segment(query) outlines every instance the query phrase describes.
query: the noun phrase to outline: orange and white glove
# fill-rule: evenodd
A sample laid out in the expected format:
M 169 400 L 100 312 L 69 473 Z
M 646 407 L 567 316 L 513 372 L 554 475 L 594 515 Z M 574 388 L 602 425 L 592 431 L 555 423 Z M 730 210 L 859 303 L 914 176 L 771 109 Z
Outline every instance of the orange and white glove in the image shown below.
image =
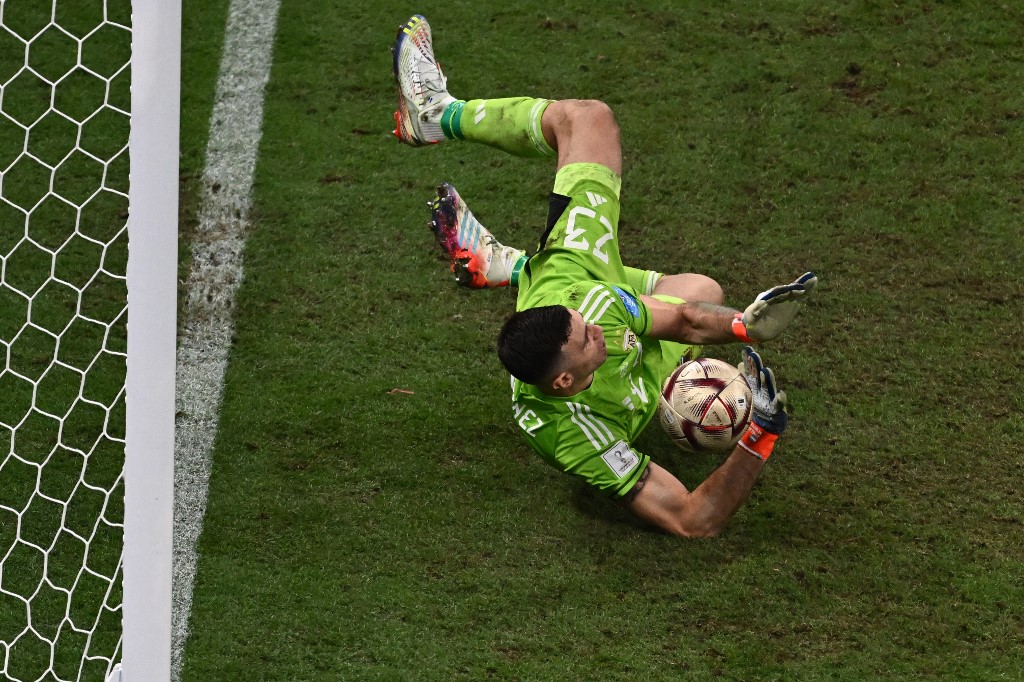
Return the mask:
M 807 272 L 792 283 L 774 287 L 759 294 L 742 314 L 737 313 L 732 326 L 734 335 L 741 341 L 749 343 L 770 340 L 780 335 L 793 319 L 818 282 L 817 278 L 813 272 Z
M 753 416 L 738 445 L 763 460 L 767 460 L 779 435 L 784 431 L 788 423 L 788 415 L 786 411 L 787 398 L 784 392 L 778 390 L 773 371 L 764 365 L 758 353 L 752 348 L 748 346 L 743 349 L 743 360 L 739 367 L 751 391 L 753 399 Z

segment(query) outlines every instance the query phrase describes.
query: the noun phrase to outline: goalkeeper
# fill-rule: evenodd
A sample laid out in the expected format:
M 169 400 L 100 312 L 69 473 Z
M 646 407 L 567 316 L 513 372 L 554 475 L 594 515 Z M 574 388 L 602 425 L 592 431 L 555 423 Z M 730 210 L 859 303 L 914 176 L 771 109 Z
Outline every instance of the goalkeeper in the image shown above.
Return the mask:
M 478 222 L 451 185 L 442 185 L 432 205 L 432 227 L 441 246 L 451 255 L 457 282 L 472 287 L 518 286 L 516 310 L 500 331 L 498 357 L 512 375 L 513 415 L 531 446 L 554 468 L 577 476 L 623 504 L 639 518 L 680 536 L 716 536 L 748 495 L 787 422 L 784 393 L 778 391 L 772 373 L 749 346 L 743 350 L 743 370 L 754 397 L 753 421 L 728 459 L 693 491 L 631 445 L 657 411 L 660 384 L 678 363 L 699 356 L 701 344 L 766 341 L 782 333 L 817 282 L 813 272 L 762 293 L 743 313 L 724 306 L 724 293 L 716 281 L 698 274 L 667 275 L 623 266 L 619 253 L 618 232 L 621 156 L 618 128 L 610 108 L 598 101 L 516 98 L 462 101 L 451 96 L 433 54 L 431 30 L 424 17 L 414 16 L 400 28 L 393 50 L 395 75 L 399 90 L 395 135 L 412 147 L 450 140 L 475 141 L 521 157 L 558 158 L 546 229 L 535 256 L 502 244 Z

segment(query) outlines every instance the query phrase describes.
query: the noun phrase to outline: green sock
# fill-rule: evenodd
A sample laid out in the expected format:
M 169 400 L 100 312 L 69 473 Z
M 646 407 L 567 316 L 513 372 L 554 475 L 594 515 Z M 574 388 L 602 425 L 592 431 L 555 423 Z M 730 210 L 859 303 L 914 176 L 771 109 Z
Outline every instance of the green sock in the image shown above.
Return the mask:
M 520 274 L 529 258 L 524 252 L 517 260 L 513 267 L 510 277 L 510 286 L 517 287 L 519 282 Z
M 473 141 L 500 149 L 516 156 L 537 158 L 542 157 L 555 157 L 556 153 L 545 140 L 541 128 L 541 116 L 552 100 L 523 97 L 484 100 L 480 99 L 465 101 L 457 100 L 446 107 L 441 118 L 441 126 L 446 138 Z

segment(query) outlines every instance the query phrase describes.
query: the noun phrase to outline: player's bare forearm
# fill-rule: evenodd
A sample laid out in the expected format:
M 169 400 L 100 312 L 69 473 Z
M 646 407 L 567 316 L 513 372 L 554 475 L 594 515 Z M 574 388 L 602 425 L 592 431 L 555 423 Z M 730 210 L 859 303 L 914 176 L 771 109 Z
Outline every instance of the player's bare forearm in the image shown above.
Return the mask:
M 702 302 L 689 302 L 680 304 L 668 303 L 646 296 L 640 297 L 648 308 L 652 317 L 652 324 L 649 336 L 659 339 L 692 344 L 721 344 L 733 342 L 737 340 L 732 328 L 733 320 L 739 311 L 728 307 Z
M 723 464 L 717 469 L 691 493 L 693 508 L 698 510 L 695 515 L 704 517 L 694 521 L 695 525 L 703 529 L 705 535 L 713 536 L 720 533 L 739 508 L 748 498 L 753 486 L 766 463 L 737 446 Z
M 627 505 L 636 516 L 675 535 L 694 538 L 715 536 L 721 533 L 740 506 L 747 498 L 764 465 L 762 460 L 737 447 L 726 461 L 691 493 L 670 473 L 653 462 L 649 465 L 650 473 L 643 486 Z

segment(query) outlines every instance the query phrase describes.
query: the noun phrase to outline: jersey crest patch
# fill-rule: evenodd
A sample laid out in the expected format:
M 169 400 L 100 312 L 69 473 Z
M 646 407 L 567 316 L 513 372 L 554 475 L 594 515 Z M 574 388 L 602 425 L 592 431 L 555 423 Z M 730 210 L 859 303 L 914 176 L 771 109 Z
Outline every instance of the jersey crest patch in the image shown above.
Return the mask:
M 602 459 L 616 475 L 620 479 L 637 466 L 639 462 L 639 457 L 629 447 L 624 441 L 620 440 L 602 455 Z
M 614 286 L 613 287 L 629 313 L 635 318 L 639 318 L 640 314 L 639 303 L 634 297 L 618 287 Z

